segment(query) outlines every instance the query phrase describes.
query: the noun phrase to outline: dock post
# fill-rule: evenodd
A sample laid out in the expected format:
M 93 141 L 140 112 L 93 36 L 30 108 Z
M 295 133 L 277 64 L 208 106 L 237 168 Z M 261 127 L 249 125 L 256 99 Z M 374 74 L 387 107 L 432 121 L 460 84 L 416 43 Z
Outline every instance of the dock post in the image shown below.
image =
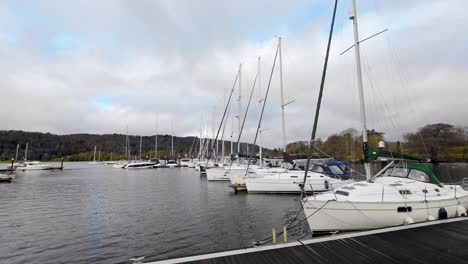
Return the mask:
M 284 243 L 287 243 L 288 242 L 287 235 L 287 230 L 286 226 L 283 226 L 283 239 Z
M 14 170 L 14 161 L 15 161 L 13 157 L 11 160 L 11 163 L 10 170 Z
M 272 243 L 275 244 L 276 244 L 276 232 L 275 228 L 272 228 Z
M 62 156 L 61 161 L 61 165 L 60 169 L 63 170 L 63 167 L 64 159 Z

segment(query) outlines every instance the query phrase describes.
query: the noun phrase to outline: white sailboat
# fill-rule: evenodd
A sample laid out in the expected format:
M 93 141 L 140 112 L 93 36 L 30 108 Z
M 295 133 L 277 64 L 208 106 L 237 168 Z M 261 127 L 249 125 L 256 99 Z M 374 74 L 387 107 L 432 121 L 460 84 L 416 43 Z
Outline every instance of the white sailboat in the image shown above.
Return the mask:
M 322 231 L 342 231 L 371 229 L 443 219 L 467 215 L 468 199 L 468 192 L 459 185 L 445 185 L 441 183 L 430 169 L 420 164 L 410 164 L 401 162 L 396 164 L 392 162 L 376 175 L 372 176 L 370 168 L 370 164 L 365 150 L 365 168 L 367 180 L 346 185 L 326 194 L 320 194 L 306 198 L 302 202 L 305 214 L 310 228 L 313 232 Z M 366 151 L 367 143 L 367 133 L 363 92 L 356 7 L 356 2 L 353 0 L 349 14 L 351 20 L 353 20 L 357 77 L 359 92 L 364 147 Z

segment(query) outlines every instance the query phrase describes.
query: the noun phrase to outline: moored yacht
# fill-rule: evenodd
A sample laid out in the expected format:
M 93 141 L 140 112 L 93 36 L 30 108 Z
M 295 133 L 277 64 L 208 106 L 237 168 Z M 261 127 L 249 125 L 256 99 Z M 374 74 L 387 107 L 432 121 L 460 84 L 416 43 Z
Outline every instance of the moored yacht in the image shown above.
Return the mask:
M 304 171 L 296 171 L 292 170 L 276 173 L 250 174 L 244 179 L 247 190 L 250 193 L 298 193 L 302 191 L 301 184 L 303 183 Z M 304 191 L 311 192 L 322 192 L 329 191 L 353 182 L 350 178 L 348 169 L 344 169 L 339 166 L 347 163 L 336 161 L 313 164 L 307 177 L 304 188 Z
M 189 158 L 183 158 L 181 159 L 180 160 L 180 165 L 183 167 L 189 167 L 190 163 L 191 163 L 191 159 Z
M 176 160 L 169 160 L 168 162 L 167 160 L 166 166 L 170 168 L 181 167 L 180 163 L 179 165 Z
M 149 161 L 134 161 L 132 162 L 127 164 L 122 167 L 122 168 L 127 169 L 142 169 L 153 168 L 156 164 L 156 163 Z
M 37 161 L 26 161 L 18 165 L 17 169 L 25 171 L 26 170 L 47 170 L 52 168 L 52 166 L 50 165 L 42 164 L 41 162 Z
M 421 164 L 414 164 L 401 163 L 390 165 L 370 181 L 357 182 L 343 186 L 330 193 L 314 195 L 303 200 L 304 212 L 307 218 L 311 231 L 340 231 L 361 230 L 379 228 L 462 216 L 466 216 L 468 204 L 468 192 L 459 185 L 445 185 L 441 183 L 430 169 Z

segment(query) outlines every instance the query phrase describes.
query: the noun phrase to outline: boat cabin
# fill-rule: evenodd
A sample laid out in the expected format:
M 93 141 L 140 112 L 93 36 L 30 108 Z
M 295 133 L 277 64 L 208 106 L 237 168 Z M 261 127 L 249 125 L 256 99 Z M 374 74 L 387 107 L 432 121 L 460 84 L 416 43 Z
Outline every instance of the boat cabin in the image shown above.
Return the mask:
M 435 184 L 441 186 L 441 184 L 433 172 L 427 167 L 421 164 L 415 164 L 399 163 L 388 168 L 379 176 L 384 177 L 395 177 L 406 178 L 419 181 L 424 182 Z
M 311 171 L 324 174 L 330 177 L 342 179 L 348 179 L 350 178 L 350 174 L 349 163 L 346 161 L 324 161 L 326 162 L 318 163 L 314 163 L 310 168 Z

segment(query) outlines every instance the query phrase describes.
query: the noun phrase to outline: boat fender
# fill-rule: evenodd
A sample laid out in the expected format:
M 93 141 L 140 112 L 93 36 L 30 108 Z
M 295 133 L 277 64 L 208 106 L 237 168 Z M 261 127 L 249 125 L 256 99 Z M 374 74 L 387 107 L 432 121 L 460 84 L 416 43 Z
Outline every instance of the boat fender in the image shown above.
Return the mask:
M 439 211 L 439 219 L 448 219 L 448 215 L 446 210 L 444 209 L 446 208 L 440 208 Z
M 404 224 L 406 225 L 415 223 L 414 222 L 414 221 L 411 217 L 407 216 L 406 216 L 404 220 Z
M 433 221 L 437 219 L 433 216 L 431 215 L 428 215 L 427 220 L 428 221 Z
M 325 189 L 327 189 L 328 191 L 329 187 L 329 183 L 326 179 L 324 182 Z
M 462 205 L 458 205 L 456 210 L 457 216 L 467 216 L 467 211 Z

